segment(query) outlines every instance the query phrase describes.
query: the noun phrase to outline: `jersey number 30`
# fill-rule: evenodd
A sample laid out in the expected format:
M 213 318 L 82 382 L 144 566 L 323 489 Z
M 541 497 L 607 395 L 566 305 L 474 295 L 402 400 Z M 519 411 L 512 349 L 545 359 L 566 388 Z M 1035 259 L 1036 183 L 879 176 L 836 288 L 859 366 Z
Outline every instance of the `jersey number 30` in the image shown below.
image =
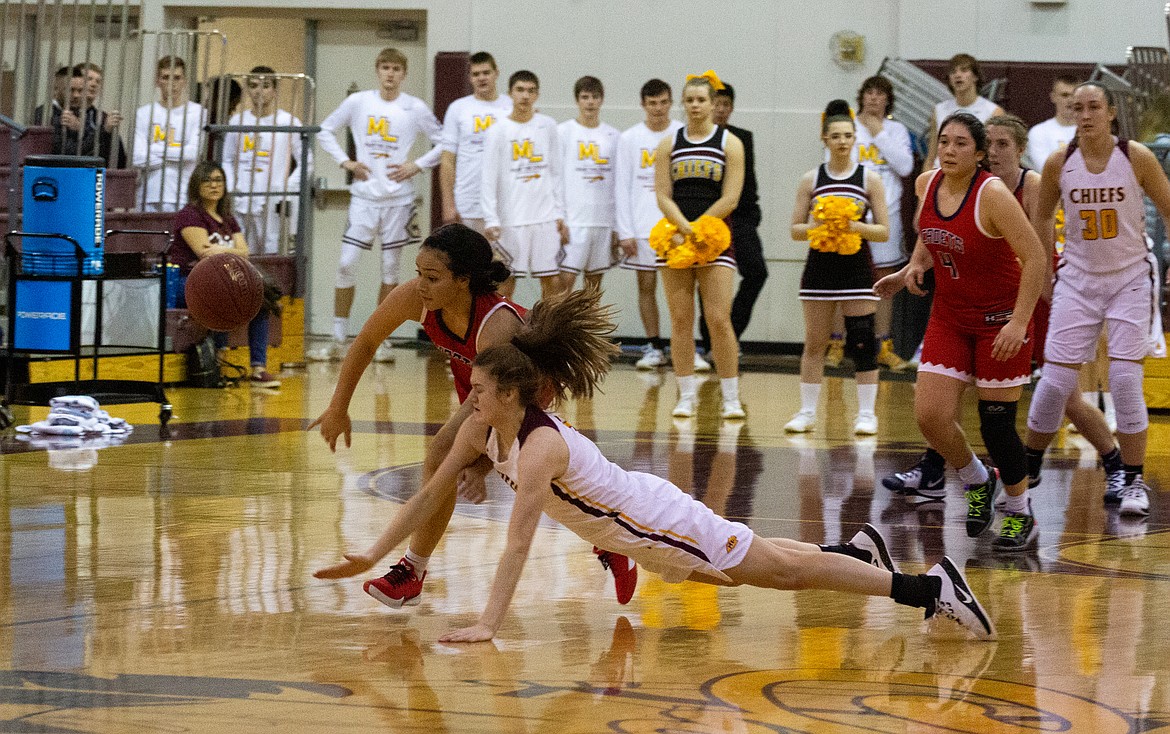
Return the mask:
M 1082 240 L 1111 239 L 1118 236 L 1118 219 L 1116 209 L 1109 208 L 1098 211 L 1094 210 L 1081 210 L 1079 214 L 1084 224 Z

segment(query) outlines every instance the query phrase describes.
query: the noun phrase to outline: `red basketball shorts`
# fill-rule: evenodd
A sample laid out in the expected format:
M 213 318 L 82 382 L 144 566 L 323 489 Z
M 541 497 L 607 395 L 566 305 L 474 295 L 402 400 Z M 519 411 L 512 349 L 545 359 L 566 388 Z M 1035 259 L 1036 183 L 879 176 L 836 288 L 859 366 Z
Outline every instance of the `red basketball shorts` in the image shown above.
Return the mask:
M 992 346 L 1000 330 L 1010 317 L 1010 310 L 993 314 L 955 314 L 945 310 L 939 311 L 937 301 L 924 337 L 922 354 L 918 371 L 939 374 L 981 387 L 995 388 L 1020 386 L 1030 381 L 1031 371 L 1033 327 L 1029 324 L 1026 340 L 1015 356 L 1003 362 L 992 357 Z

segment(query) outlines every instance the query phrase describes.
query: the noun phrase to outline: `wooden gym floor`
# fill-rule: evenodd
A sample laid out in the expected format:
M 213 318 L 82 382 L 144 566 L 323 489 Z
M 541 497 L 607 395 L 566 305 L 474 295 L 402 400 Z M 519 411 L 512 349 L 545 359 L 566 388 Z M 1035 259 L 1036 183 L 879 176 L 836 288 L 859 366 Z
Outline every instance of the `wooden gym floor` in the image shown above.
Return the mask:
M 882 382 L 877 439 L 855 440 L 848 434 L 855 405 L 852 381 L 827 380 L 820 427 L 808 437 L 785 437 L 781 427 L 798 405 L 796 375 L 749 373 L 741 379 L 749 417 L 741 429 L 718 423 L 718 381 L 703 383 L 703 413 L 696 422 L 672 422 L 673 379 L 616 366 L 598 399 L 562 411 L 621 465 L 664 475 L 727 516 L 743 519 L 760 533 L 825 543 L 846 540 L 867 520 L 881 527 L 904 570 L 920 571 L 946 553 L 961 565 L 999 626 L 999 642 L 977 644 L 886 599 L 668 584 L 644 571 L 632 603 L 618 606 L 609 579 L 584 542 L 550 523 L 541 529 L 509 618 L 493 643 L 457 646 L 435 642 L 446 629 L 471 622 L 484 603 L 505 536 L 510 497 L 496 485 L 486 505 L 461 505 L 431 565 L 421 605 L 404 612 L 386 609 L 361 591 L 361 581 L 318 582 L 310 572 L 367 543 L 417 484 L 426 438 L 447 417 L 453 398 L 446 367 L 427 353 L 399 349 L 397 365 L 375 366 L 354 399 L 354 448 L 333 453 L 304 427 L 328 402 L 337 366 L 317 365 L 285 375 L 281 391 L 173 389 L 172 435 L 160 438 L 154 405 L 109 406 L 111 413 L 141 424 L 125 444 L 103 448 L 30 445 L 5 434 L 0 446 L 0 732 L 714 732 L 1170 732 L 1170 504 L 1155 490 L 1149 521 L 1124 520 L 1102 506 L 1103 474 L 1082 440 L 1062 435 L 1033 500 L 1042 531 L 1039 552 L 1005 559 L 963 533 L 964 503 L 953 476 L 946 504 L 908 506 L 874 480 L 910 464 L 922 447 L 911 415 L 912 382 Z M 1154 416 L 1147 467 L 1154 490 L 1170 487 L 1170 418 Z M 41 417 L 44 409 L 17 409 L 21 422 Z

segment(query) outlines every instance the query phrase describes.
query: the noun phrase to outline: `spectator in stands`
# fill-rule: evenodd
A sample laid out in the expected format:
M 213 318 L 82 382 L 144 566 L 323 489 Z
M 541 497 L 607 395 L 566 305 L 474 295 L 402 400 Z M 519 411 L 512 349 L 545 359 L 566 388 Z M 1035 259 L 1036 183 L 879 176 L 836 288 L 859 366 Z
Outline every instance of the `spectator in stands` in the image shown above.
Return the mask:
M 54 98 L 49 123 L 54 129 L 52 148 L 53 154 L 91 156 L 102 157 L 106 162 L 108 168 L 124 168 L 126 164 L 126 153 L 120 138 L 115 132 L 117 125 L 109 125 L 110 115 L 91 106 L 85 70 L 79 67 L 63 67 L 57 73 L 54 83 L 55 89 L 61 84 L 60 88 L 64 90 L 60 100 Z M 42 124 L 43 108 L 37 108 L 34 122 Z
M 169 253 L 170 262 L 178 264 L 184 282 L 179 288 L 180 307 L 185 307 L 184 293 L 186 277 L 199 260 L 219 253 L 230 252 L 248 258 L 248 247 L 237 221 L 232 213 L 231 197 L 227 196 L 225 171 L 219 164 L 211 161 L 203 161 L 195 165 L 188 184 L 188 202 L 175 216 Z M 263 309 L 248 325 L 248 336 L 251 368 L 250 383 L 255 388 L 278 388 L 281 383 L 266 370 L 270 311 Z M 217 346 L 222 349 L 227 346 L 228 334 L 224 332 L 212 332 Z
M 156 67 L 156 83 L 160 96 L 159 101 L 139 108 L 136 114 L 133 150 L 133 165 L 143 170 L 142 187 L 139 196 L 139 204 L 144 211 L 177 211 L 180 205 L 182 184 L 190 178 L 198 161 L 202 140 L 202 129 L 207 120 L 206 108 L 190 100 L 184 60 L 176 56 L 166 56 L 158 60 Z
M 46 122 L 45 105 L 40 105 L 35 108 L 33 118 L 33 125 L 52 125 L 54 120 L 59 118 L 68 99 L 68 91 L 71 69 L 67 66 L 62 66 L 55 73 L 52 88 L 52 96 L 49 102 L 50 113 Z
M 1041 170 L 1050 155 L 1057 150 L 1064 148 L 1074 137 L 1076 130 L 1076 119 L 1073 110 L 1073 93 L 1080 80 L 1068 75 L 1060 75 L 1054 80 L 1050 96 L 1055 109 L 1055 116 L 1036 125 L 1028 131 L 1027 156 L 1026 163 L 1033 170 Z
M 928 126 L 929 141 L 928 152 L 923 165 L 923 172 L 938 167 L 937 155 L 939 123 L 956 112 L 966 112 L 975 116 L 979 121 L 984 123 L 993 116 L 1004 114 L 1004 110 L 987 98 L 980 96 L 979 91 L 983 81 L 978 61 L 972 55 L 961 53 L 952 57 L 949 63 L 947 78 L 947 86 L 953 96 L 935 105 L 931 120 Z

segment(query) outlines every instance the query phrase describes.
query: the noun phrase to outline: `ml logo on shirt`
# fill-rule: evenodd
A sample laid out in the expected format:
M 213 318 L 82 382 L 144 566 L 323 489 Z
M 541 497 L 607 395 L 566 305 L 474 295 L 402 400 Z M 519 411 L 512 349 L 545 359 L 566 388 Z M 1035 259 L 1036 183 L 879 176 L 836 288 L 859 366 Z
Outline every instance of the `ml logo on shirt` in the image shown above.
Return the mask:
M 160 124 L 155 124 L 152 133 L 152 142 L 165 142 L 168 146 L 175 147 L 181 147 L 183 142 L 176 140 L 176 130 L 172 127 L 168 127 L 165 132 Z
M 608 163 L 608 159 L 600 157 L 597 144 L 593 142 L 578 141 L 579 160 L 591 160 L 598 165 L 604 165 Z
M 522 141 L 512 141 L 512 148 L 513 162 L 522 158 L 526 159 L 533 163 L 537 163 L 543 161 L 543 156 L 535 154 L 533 142 L 529 139 L 525 139 Z
M 398 137 L 390 134 L 390 124 L 388 119 L 384 117 L 374 117 L 372 116 L 368 118 L 367 133 L 368 136 L 378 135 L 384 142 L 397 142 Z
M 485 131 L 495 123 L 494 116 L 490 115 L 481 116 L 477 115 L 473 116 L 473 134 Z

